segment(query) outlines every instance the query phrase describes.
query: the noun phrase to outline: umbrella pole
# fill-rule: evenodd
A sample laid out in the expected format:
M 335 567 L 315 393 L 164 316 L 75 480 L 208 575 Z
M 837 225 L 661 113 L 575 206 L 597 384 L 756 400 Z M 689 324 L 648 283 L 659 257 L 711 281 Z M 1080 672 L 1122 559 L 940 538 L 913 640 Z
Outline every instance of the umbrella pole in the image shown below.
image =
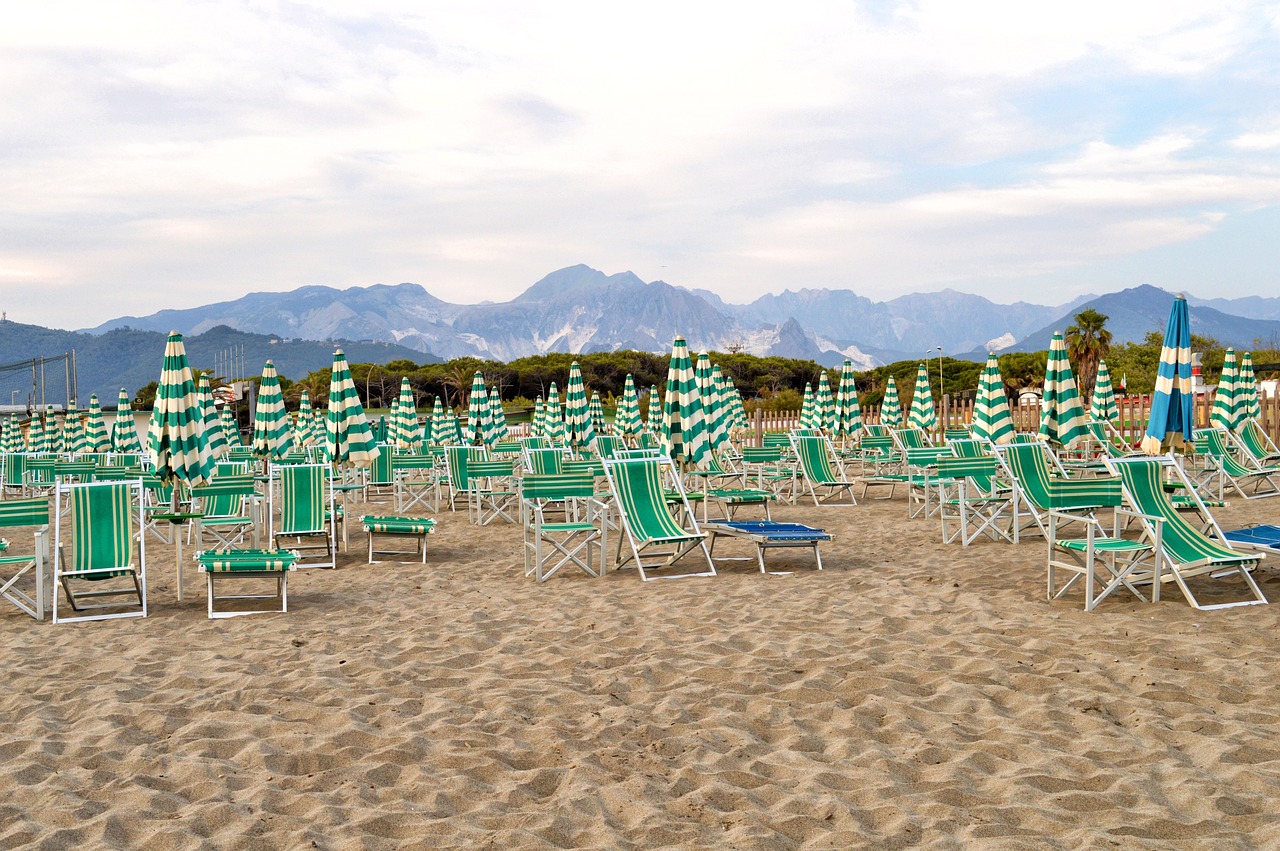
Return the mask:
M 182 523 L 176 519 L 179 512 L 178 481 L 173 482 L 171 501 L 171 513 L 175 519 L 171 520 L 171 529 L 175 540 L 176 560 L 176 580 L 177 598 L 180 603 L 183 599 L 182 550 Z

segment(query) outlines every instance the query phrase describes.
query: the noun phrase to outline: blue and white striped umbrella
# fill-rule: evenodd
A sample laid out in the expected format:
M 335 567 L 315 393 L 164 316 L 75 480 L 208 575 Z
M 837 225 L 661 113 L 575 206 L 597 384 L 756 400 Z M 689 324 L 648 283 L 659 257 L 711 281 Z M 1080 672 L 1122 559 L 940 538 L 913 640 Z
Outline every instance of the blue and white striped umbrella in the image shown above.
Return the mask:
M 1172 305 L 1161 351 L 1149 422 L 1140 447 L 1148 455 L 1159 455 L 1166 451 L 1163 446 L 1166 440 L 1171 448 L 1192 440 L 1194 424 L 1193 417 L 1192 362 L 1189 310 L 1185 297 L 1179 293 Z

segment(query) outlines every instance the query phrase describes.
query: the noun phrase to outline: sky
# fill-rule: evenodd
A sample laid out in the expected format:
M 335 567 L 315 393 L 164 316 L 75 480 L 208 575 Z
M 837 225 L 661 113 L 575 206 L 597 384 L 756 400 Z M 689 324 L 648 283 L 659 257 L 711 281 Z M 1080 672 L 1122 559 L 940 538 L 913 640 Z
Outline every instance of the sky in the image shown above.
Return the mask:
M 1080 1 L 1068 4 L 939 0 L 765 4 L 550 2 L 51 2 L 10 8 L 0 40 L 0 309 L 15 321 L 65 328 L 314 284 L 343 287 L 412 281 L 453 303 L 510 299 L 552 270 L 577 263 L 716 292 L 734 303 L 790 288 L 847 288 L 874 299 L 951 288 L 998 300 L 1051 304 L 1146 283 L 1203 296 L 1280 295 L 1280 2 Z

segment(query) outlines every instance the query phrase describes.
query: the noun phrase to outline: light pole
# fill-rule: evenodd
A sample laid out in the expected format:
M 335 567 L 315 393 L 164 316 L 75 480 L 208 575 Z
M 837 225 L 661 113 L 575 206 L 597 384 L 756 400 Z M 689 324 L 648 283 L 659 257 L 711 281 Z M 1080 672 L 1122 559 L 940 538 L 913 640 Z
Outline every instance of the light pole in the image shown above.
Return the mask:
M 947 408 L 946 397 L 943 382 L 943 347 L 939 345 L 930 350 L 938 352 L 939 372 L 939 388 L 940 406 L 942 425 L 942 431 L 944 435 L 947 425 Z

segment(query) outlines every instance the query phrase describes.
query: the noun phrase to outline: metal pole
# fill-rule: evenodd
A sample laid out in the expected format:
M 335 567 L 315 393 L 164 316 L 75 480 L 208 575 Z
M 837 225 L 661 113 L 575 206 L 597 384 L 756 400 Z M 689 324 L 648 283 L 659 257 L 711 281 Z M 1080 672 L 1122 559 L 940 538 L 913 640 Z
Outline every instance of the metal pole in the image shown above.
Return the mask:
M 73 398 L 78 408 L 78 373 L 76 355 L 74 347 L 71 351 L 71 364 L 72 380 Z

